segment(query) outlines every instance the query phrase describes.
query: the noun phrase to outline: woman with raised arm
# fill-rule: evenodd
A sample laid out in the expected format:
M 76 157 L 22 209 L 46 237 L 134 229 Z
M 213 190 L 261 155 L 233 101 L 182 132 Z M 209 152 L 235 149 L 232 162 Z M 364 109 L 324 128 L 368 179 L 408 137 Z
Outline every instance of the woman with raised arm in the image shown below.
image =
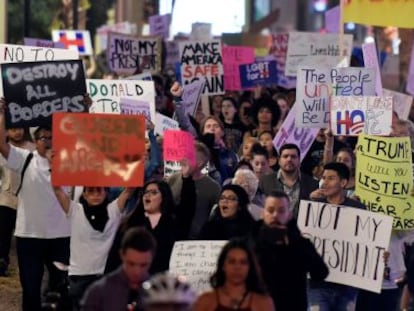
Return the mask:
M 127 216 L 121 224 L 117 233 L 108 258 L 105 271 L 108 272 L 115 270 L 121 263 L 119 252 L 120 243 L 125 232 L 132 227 L 143 227 L 153 234 L 157 243 L 157 250 L 150 269 L 150 274 L 166 271 L 169 267 L 169 260 L 175 241 L 186 239 L 190 230 L 190 227 L 195 211 L 196 194 L 194 181 L 192 178 L 193 169 L 187 160 L 181 160 L 183 187 L 182 185 L 180 205 L 176 208 L 170 187 L 165 181 L 159 180 L 149 181 L 144 185 L 142 195 L 133 211 Z
M 89 285 L 103 275 L 107 256 L 121 219 L 121 214 L 127 200 L 133 190 L 129 188 L 124 190 L 115 201 L 109 202 L 108 197 L 108 188 L 100 187 L 91 187 L 85 186 L 79 201 L 79 203 L 71 200 L 66 192 L 60 187 L 53 188 L 58 201 L 66 215 L 70 219 L 71 227 L 70 252 L 69 275 L 69 294 L 72 300 L 73 310 L 79 310 L 80 305 L 80 301 Z

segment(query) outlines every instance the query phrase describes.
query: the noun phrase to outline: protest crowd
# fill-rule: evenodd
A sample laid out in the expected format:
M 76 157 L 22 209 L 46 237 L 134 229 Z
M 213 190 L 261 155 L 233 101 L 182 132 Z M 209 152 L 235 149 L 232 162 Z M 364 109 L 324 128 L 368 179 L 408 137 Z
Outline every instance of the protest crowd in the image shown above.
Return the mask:
M 157 16 L 149 37 L 111 31 L 106 35 L 105 65 L 99 70 L 91 70 L 85 61 L 90 53 L 72 46 L 69 38 L 76 30 L 69 30 L 53 35 L 54 40 L 65 38 L 66 47 L 34 46 L 40 39 L 27 40 L 26 45 L 0 44 L 1 95 L 0 106 L 0 278 L 10 278 L 10 254 L 15 243 L 23 311 L 57 310 L 112 311 L 122 310 L 177 311 L 243 310 L 248 311 L 414 311 L 414 188 L 413 183 L 414 121 L 413 92 L 400 93 L 383 88 L 375 42 L 354 47 L 352 35 L 341 33 L 317 33 L 295 32 L 274 34 L 267 55 L 256 57 L 254 47 L 226 44 L 202 29 L 185 40 L 168 41 L 168 18 Z

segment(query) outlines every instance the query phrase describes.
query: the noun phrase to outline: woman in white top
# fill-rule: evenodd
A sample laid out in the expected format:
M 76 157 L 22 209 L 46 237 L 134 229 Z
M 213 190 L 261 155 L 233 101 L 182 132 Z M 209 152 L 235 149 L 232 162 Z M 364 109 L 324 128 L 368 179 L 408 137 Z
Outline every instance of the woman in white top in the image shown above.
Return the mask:
M 80 301 L 84 293 L 88 286 L 103 274 L 108 253 L 121 219 L 121 213 L 133 189 L 127 188 L 120 194 L 118 198 L 111 202 L 108 199 L 108 189 L 103 187 L 84 187 L 83 193 L 78 202 L 71 201 L 68 195 L 59 187 L 54 187 L 55 194 L 62 208 L 70 220 L 71 226 L 70 254 L 69 275 L 69 294 L 71 297 L 73 305 L 73 310 L 78 310 Z

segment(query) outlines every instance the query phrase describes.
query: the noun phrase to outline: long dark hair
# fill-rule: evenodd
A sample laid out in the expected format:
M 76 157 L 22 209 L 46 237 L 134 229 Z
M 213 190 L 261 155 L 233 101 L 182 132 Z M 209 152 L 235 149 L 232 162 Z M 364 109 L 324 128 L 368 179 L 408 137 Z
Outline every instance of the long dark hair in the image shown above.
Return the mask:
M 265 294 L 266 292 L 265 286 L 262 277 L 261 272 L 258 265 L 256 256 L 253 252 L 250 244 L 246 238 L 234 238 L 229 241 L 222 249 L 218 258 L 217 263 L 216 270 L 210 279 L 210 283 L 212 288 L 216 289 L 225 285 L 226 277 L 224 271 L 224 263 L 227 257 L 229 252 L 234 249 L 241 249 L 246 253 L 248 261 L 249 267 L 249 271 L 245 283 L 247 291 L 261 294 Z
M 167 182 L 160 180 L 153 180 L 146 183 L 143 188 L 140 196 L 139 197 L 138 202 L 135 208 L 128 214 L 123 223 L 121 227 L 124 231 L 133 226 L 139 225 L 140 220 L 144 217 L 143 193 L 145 192 L 149 185 L 153 184 L 157 185 L 162 197 L 161 205 L 160 210 L 161 214 L 173 214 L 175 211 L 175 206 L 173 197 L 171 189 Z

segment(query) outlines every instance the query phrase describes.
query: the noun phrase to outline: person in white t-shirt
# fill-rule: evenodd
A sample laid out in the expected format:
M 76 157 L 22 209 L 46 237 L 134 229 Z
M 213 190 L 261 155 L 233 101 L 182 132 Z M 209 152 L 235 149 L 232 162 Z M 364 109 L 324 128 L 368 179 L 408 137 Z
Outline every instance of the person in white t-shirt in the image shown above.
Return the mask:
M 108 253 L 121 219 L 121 213 L 133 189 L 129 188 L 124 190 L 115 201 L 109 202 L 108 197 L 108 188 L 100 187 L 84 187 L 79 202 L 72 201 L 61 187 L 54 187 L 55 194 L 64 212 L 70 220 L 71 226 L 70 256 L 69 273 L 69 292 L 72 302 L 73 310 L 78 310 L 80 307 L 80 301 L 88 286 L 96 280 L 103 274 Z
M 32 153 L 28 150 L 13 146 L 6 142 L 5 117 L 5 101 L 1 98 L 0 103 L 0 152 L 7 161 L 6 166 L 21 176 L 24 170 L 24 176 L 18 196 L 17 216 L 15 232 L 20 281 L 22 288 L 22 310 L 41 310 L 41 287 L 45 264 L 49 269 L 49 290 L 58 292 L 66 275 L 53 266 L 52 261 L 67 263 L 69 259 L 69 247 L 70 227 L 66 216 L 60 208 L 50 182 L 51 178 L 50 165 L 46 155 L 47 151 L 51 149 L 51 142 L 52 136 L 51 129 L 47 127 L 38 127 L 34 133 L 35 149 Z

